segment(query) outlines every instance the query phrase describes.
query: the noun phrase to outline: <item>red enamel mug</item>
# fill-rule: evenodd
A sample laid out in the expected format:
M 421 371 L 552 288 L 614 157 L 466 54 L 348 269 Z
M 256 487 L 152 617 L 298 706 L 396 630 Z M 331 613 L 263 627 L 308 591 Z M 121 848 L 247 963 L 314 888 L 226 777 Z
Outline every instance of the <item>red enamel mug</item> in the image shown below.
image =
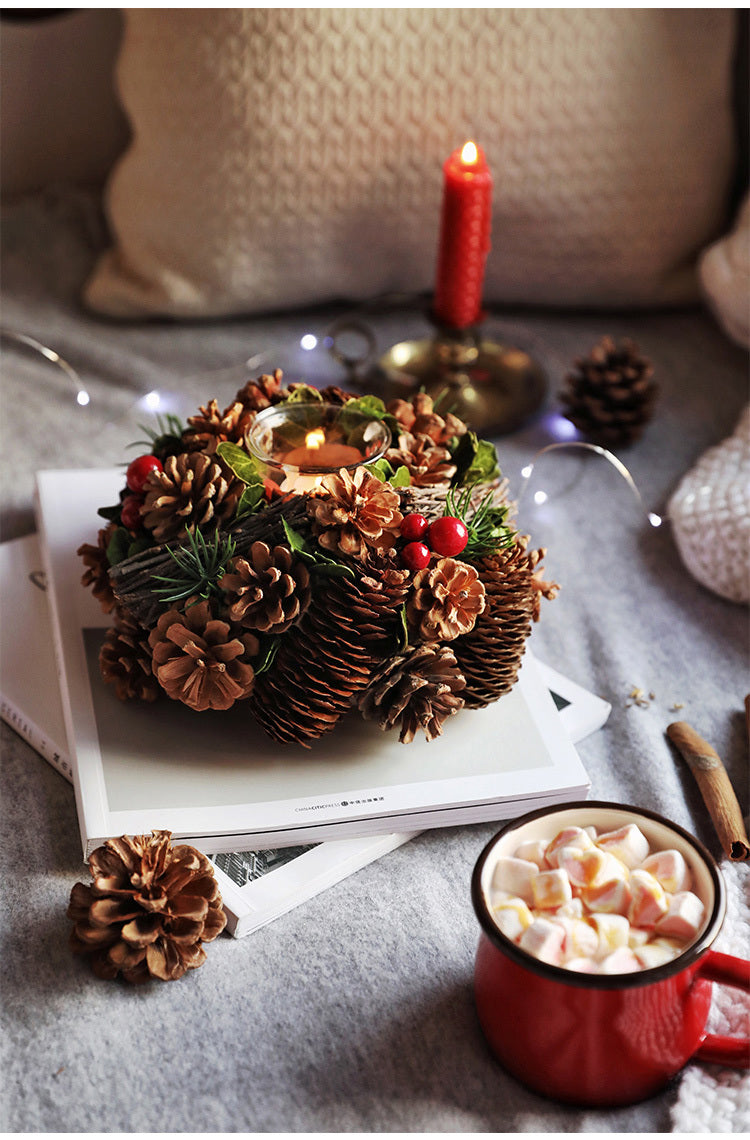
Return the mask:
M 474 989 L 480 1023 L 489 1046 L 504 1068 L 533 1091 L 562 1102 L 593 1106 L 629 1105 L 656 1093 L 691 1060 L 702 1060 L 734 1068 L 750 1068 L 749 1040 L 705 1033 L 713 981 L 750 991 L 750 963 L 710 949 L 723 923 L 727 897 L 719 868 L 710 853 L 686 831 L 653 812 L 605 802 L 583 801 L 537 810 L 509 823 L 487 844 L 477 862 L 472 879 L 472 901 L 482 929 L 476 955 Z M 600 833 L 635 823 L 649 841 L 651 850 L 678 849 L 692 871 L 692 890 L 702 898 L 705 909 L 702 929 L 681 954 L 663 965 L 631 973 L 604 975 L 580 973 L 536 959 L 500 932 L 491 915 L 489 890 L 496 858 L 513 854 L 523 840 L 551 839 L 567 826 L 595 826 Z

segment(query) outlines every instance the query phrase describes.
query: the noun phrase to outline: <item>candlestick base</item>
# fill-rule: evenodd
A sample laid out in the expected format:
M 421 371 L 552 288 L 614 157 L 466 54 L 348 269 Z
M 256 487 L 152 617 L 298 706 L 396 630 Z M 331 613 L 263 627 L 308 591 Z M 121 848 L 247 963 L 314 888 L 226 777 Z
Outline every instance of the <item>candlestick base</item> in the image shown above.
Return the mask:
M 378 361 L 376 376 L 384 390 L 384 399 L 407 398 L 421 389 L 434 398 L 438 412 L 452 412 L 467 423 L 472 430 L 488 435 L 506 434 L 518 428 L 538 410 L 546 397 L 547 381 L 541 366 L 523 350 L 482 338 L 478 330 L 439 330 L 432 339 L 404 341 L 392 346 Z

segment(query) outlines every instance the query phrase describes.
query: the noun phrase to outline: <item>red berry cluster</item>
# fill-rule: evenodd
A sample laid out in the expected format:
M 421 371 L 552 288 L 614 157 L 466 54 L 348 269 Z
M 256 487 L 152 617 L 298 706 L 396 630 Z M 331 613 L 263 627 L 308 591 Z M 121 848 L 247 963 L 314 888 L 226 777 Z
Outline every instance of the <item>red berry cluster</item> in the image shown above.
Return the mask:
M 408 541 L 401 551 L 401 558 L 408 569 L 414 572 L 425 568 L 429 563 L 432 553 L 445 557 L 455 557 L 463 551 L 468 541 L 468 530 L 465 523 L 460 519 L 452 516 L 442 516 L 430 524 L 424 516 L 419 514 L 409 514 L 404 517 L 400 529 L 401 536 Z
M 122 499 L 120 512 L 121 524 L 129 530 L 134 531 L 141 527 L 141 507 L 144 501 L 144 488 L 149 475 L 153 471 L 162 471 L 163 467 L 161 462 L 155 455 L 147 454 L 138 457 L 128 466 L 126 476 L 127 489 L 131 492 Z

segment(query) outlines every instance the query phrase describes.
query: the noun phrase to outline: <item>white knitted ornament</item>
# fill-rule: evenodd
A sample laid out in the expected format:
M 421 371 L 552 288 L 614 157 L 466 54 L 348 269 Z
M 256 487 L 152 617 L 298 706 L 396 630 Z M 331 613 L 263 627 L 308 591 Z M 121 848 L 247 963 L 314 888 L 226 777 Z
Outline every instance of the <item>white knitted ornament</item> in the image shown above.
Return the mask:
M 719 595 L 732 601 L 750 602 L 750 404 L 744 411 L 733 434 L 718 445 L 709 449 L 683 478 L 669 501 L 668 511 L 676 544 L 685 565 L 700 583 Z

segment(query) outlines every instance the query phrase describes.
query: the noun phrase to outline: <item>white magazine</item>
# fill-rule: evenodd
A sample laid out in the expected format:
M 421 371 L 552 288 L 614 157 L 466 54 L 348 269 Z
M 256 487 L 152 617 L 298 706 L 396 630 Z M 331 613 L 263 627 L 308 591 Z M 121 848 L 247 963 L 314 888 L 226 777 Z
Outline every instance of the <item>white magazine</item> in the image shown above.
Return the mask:
M 73 757 L 79 821 L 85 855 L 111 835 L 144 833 L 158 827 L 170 830 L 176 839 L 216 852 L 270 848 L 505 818 L 533 808 L 587 795 L 588 780 L 575 748 L 561 728 L 556 708 L 531 655 L 526 654 L 516 687 L 488 708 L 462 712 L 446 722 L 444 735 L 429 744 L 421 738 L 407 746 L 355 715 L 341 722 L 334 732 L 307 748 L 277 745 L 262 732 L 239 703 L 227 712 L 199 714 L 168 698 L 156 705 L 121 702 L 99 676 L 98 653 L 109 620 L 90 591 L 81 587 L 80 543 L 96 541 L 98 507 L 115 501 L 122 484 L 122 469 L 44 472 L 38 476 L 39 524 L 59 665 L 67 736 Z
M 0 545 L 0 716 L 69 781 L 73 780 L 73 767 L 68 757 L 44 574 L 37 535 L 32 535 Z M 212 857 L 228 917 L 227 931 L 240 938 L 267 923 L 408 840 L 413 833 L 401 833 L 266 850 L 224 853 Z M 611 706 L 540 662 L 539 667 L 557 708 L 567 734 L 576 742 L 606 722 Z

